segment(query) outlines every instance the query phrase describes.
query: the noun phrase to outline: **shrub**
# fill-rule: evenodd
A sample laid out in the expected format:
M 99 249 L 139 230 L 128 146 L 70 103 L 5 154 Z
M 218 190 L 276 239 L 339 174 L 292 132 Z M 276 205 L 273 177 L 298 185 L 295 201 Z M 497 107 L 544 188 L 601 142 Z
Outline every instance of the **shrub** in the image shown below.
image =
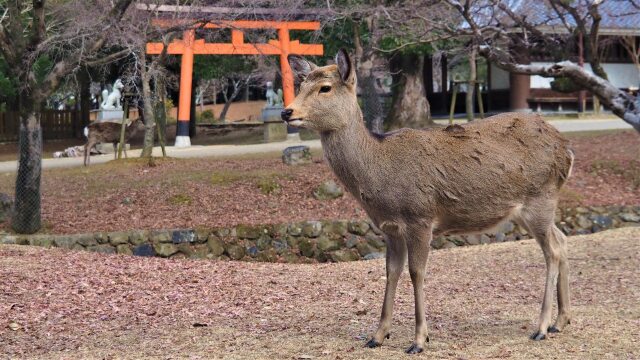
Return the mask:
M 211 123 L 215 121 L 215 116 L 212 110 L 206 110 L 201 113 L 200 114 L 200 121 L 202 122 L 206 122 Z
M 190 205 L 192 201 L 191 197 L 187 195 L 183 194 L 178 194 L 171 196 L 168 200 L 170 204 L 175 205 Z
M 267 178 L 262 178 L 257 181 L 257 185 L 263 194 L 268 195 L 272 194 L 276 194 L 280 191 L 281 187 L 280 185 L 275 178 L 271 177 L 265 177 Z

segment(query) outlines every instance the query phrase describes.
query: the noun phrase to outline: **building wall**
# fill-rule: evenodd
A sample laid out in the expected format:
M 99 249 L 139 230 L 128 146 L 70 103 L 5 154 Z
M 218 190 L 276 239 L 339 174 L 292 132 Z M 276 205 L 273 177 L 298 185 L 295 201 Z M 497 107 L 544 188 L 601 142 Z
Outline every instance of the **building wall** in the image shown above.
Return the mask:
M 638 88 L 640 85 L 640 74 L 637 68 L 633 64 L 617 63 L 604 63 L 603 68 L 607 73 L 611 82 L 618 88 Z M 508 72 L 504 71 L 491 63 L 491 81 L 492 89 L 497 90 L 502 90 L 510 88 Z M 539 76 L 531 76 L 531 88 L 550 88 L 550 83 L 554 78 L 546 78 Z M 552 63 L 542 62 L 533 62 L 532 65 L 549 65 Z M 585 68 L 591 72 L 590 64 L 585 64 Z
M 491 87 L 492 90 L 505 90 L 510 88 L 509 76 L 508 72 L 505 71 L 497 67 L 495 64 L 491 63 L 490 75 Z

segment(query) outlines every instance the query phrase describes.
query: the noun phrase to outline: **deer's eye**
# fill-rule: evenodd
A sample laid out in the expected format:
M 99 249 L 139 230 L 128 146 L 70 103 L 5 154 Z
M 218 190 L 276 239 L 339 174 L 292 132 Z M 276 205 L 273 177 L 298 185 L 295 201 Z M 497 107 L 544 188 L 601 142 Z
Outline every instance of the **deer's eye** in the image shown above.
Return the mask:
M 326 85 L 321 87 L 319 92 L 322 93 L 326 93 L 330 91 L 331 91 L 331 86 Z

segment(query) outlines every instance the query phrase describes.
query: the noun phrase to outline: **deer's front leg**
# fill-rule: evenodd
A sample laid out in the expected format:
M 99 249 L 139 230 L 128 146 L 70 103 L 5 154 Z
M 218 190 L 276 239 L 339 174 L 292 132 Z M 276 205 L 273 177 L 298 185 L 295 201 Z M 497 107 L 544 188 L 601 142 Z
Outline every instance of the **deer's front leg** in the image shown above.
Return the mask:
M 426 265 L 432 236 L 431 229 L 429 228 L 410 233 L 406 240 L 408 252 L 408 257 L 409 271 L 414 290 L 415 308 L 415 338 L 413 344 L 405 351 L 409 354 L 419 353 L 423 351 L 425 343 L 429 341 L 428 332 L 425 315 L 424 296 L 424 282 L 426 270 Z
M 387 244 L 386 261 L 386 283 L 385 294 L 378 328 L 373 337 L 367 342 L 366 347 L 373 348 L 382 345 L 384 339 L 389 337 L 392 320 L 394 301 L 397 284 L 405 265 L 407 254 L 406 246 L 404 240 L 400 237 L 391 238 L 387 236 L 386 240 Z

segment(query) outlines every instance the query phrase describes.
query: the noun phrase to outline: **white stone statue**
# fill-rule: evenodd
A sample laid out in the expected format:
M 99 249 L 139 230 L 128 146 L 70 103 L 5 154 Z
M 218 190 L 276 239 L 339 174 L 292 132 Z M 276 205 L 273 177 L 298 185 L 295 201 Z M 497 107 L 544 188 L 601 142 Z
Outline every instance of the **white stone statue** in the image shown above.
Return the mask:
M 269 81 L 266 83 L 267 89 L 266 94 L 267 102 L 267 106 L 272 107 L 274 104 L 274 98 L 277 96 L 273 89 L 273 83 Z
M 114 84 L 112 92 L 110 94 L 106 88 L 102 93 L 103 101 L 101 104 L 101 109 L 106 110 L 122 110 L 121 102 L 120 101 L 122 95 L 120 90 L 124 88 L 124 86 L 120 79 L 117 79 Z
M 266 83 L 267 87 L 266 97 L 267 99 L 267 107 L 281 107 L 283 104 L 283 96 L 282 89 L 278 89 L 276 93 L 273 89 L 273 83 L 269 81 L 269 82 Z

